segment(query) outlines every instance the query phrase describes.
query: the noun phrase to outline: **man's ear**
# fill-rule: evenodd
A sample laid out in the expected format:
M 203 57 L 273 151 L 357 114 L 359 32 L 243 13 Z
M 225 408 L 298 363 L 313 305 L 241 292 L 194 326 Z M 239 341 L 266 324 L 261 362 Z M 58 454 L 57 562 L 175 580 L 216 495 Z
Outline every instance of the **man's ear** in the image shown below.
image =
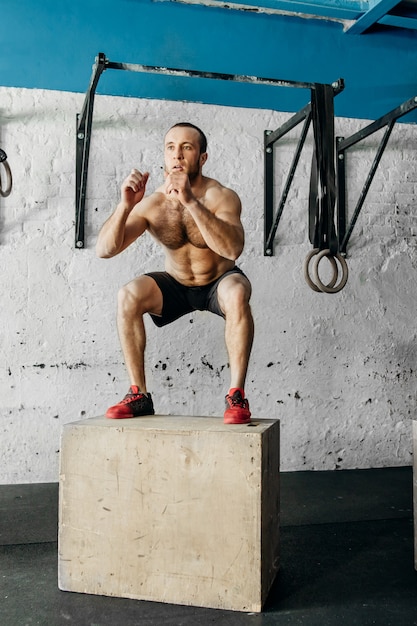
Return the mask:
M 207 152 L 200 154 L 200 166 L 202 167 L 206 162 L 208 158 L 208 154 Z

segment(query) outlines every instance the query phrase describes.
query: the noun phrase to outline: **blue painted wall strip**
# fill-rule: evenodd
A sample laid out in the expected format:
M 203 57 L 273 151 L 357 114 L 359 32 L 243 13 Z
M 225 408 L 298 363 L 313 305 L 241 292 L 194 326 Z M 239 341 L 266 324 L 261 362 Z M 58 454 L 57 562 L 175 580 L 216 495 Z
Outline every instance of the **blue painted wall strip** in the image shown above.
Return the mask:
M 44 0 L 40 3 L 24 0 L 17 3 L 0 0 L 0 86 L 52 89 L 85 93 L 95 57 L 100 49 L 111 59 L 122 62 L 234 74 L 274 77 L 288 81 L 330 83 L 340 77 L 345 79 L 345 90 L 335 101 L 336 116 L 376 119 L 417 93 L 417 32 L 410 30 L 399 33 L 397 28 L 363 37 L 347 37 L 340 23 L 279 16 L 146 0 L 74 0 L 70 3 Z M 105 73 L 100 82 L 98 93 L 102 94 L 199 102 L 224 105 L 271 109 L 294 112 L 305 106 L 310 96 L 309 91 L 254 85 L 176 77 L 141 75 L 125 72 Z M 416 121 L 411 116 L 403 121 Z M 0 100 L 0 117 L 3 108 Z

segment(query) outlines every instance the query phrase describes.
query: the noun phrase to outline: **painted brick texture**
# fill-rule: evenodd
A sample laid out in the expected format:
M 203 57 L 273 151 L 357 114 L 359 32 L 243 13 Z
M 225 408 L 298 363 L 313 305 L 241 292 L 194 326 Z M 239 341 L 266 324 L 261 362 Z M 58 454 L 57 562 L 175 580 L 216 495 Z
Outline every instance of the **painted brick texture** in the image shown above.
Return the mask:
M 416 407 L 416 332 L 415 315 L 417 248 L 417 174 L 415 148 L 417 127 L 398 123 L 393 133 L 348 246 L 349 281 L 343 291 L 335 295 L 317 294 L 308 287 L 303 278 L 303 260 L 309 251 L 307 211 L 312 137 L 307 141 L 277 234 L 275 257 L 263 257 L 263 130 L 277 128 L 289 115 L 272 111 L 113 97 L 96 96 L 87 196 L 86 249 L 74 248 L 75 146 L 76 113 L 81 110 L 84 95 L 49 91 L 0 88 L 0 146 L 6 151 L 15 182 L 10 197 L 0 199 L 0 246 L 1 280 L 0 375 L 1 389 L 0 448 L 1 458 L 0 483 L 57 481 L 61 424 L 98 415 L 126 393 L 128 384 L 115 326 L 116 297 L 120 286 L 142 272 L 163 268 L 162 252 L 147 234 L 123 254 L 111 260 L 97 259 L 94 248 L 97 232 L 118 201 L 120 183 L 132 167 L 150 170 L 149 192 L 159 185 L 163 175 L 162 137 L 176 121 L 191 121 L 202 127 L 209 137 L 209 158 L 204 172 L 236 190 L 242 199 L 246 247 L 238 263 L 254 283 L 252 302 L 256 332 L 246 390 L 254 416 L 281 419 L 281 467 L 283 471 L 361 468 L 411 464 L 412 444 L 411 423 Z M 223 338 L 224 320 L 202 312 L 186 316 L 168 328 L 158 329 L 147 319 L 147 378 L 158 413 L 186 415 L 221 415 L 229 381 L 228 361 Z M 377 145 L 377 137 L 348 156 L 348 206 L 354 206 Z M 297 128 L 277 148 L 276 184 L 279 189 L 296 145 Z M 336 134 L 347 137 L 367 123 L 360 120 L 336 119 Z

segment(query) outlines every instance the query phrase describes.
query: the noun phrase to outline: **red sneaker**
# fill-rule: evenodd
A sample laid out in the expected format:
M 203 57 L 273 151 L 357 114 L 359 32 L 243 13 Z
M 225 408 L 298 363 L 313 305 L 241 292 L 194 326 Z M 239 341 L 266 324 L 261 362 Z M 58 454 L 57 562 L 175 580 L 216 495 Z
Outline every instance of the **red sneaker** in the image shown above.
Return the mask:
M 132 385 L 129 390 L 128 394 L 117 404 L 109 408 L 106 413 L 106 417 L 114 419 L 121 419 L 130 418 L 154 414 L 154 409 L 151 394 L 145 394 L 139 391 L 137 386 Z
M 224 415 L 224 423 L 229 424 L 247 424 L 251 422 L 250 416 L 251 416 L 248 400 L 243 398 L 240 390 L 235 390 L 233 395 L 226 395 L 225 399 L 226 403 L 226 409 Z

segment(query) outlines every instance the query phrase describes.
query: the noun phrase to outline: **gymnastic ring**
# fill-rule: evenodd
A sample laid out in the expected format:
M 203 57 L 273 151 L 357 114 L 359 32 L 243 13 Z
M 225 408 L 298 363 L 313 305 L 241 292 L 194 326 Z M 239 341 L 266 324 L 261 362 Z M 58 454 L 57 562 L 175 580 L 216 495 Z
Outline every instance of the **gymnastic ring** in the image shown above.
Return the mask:
M 319 286 L 314 283 L 310 276 L 309 271 L 309 265 L 312 258 L 320 253 L 320 248 L 315 248 L 310 251 L 305 260 L 304 265 L 304 277 L 307 283 L 311 289 L 317 292 L 322 293 L 323 291 Z M 333 255 L 329 255 L 329 260 L 333 268 L 333 276 L 327 286 L 328 288 L 332 288 L 336 284 L 338 277 L 338 267 Z
M 338 253 L 335 255 L 331 255 L 330 250 L 328 249 L 320 251 L 313 263 L 313 276 L 316 284 L 320 290 L 326 293 L 336 293 L 342 290 L 346 284 L 348 277 L 348 267 L 346 261 L 343 256 Z M 331 258 L 332 257 L 337 259 L 341 266 L 342 274 L 340 281 L 337 285 L 327 286 L 322 283 L 319 276 L 318 271 L 318 267 L 320 262 L 323 257 Z
M 2 190 L 1 179 L 0 175 L 0 195 L 3 197 L 7 197 L 11 193 L 12 187 L 12 175 L 10 167 L 7 161 L 7 156 L 4 151 L 0 149 L 0 162 L 3 166 L 6 172 L 7 178 L 7 185 L 6 189 Z

